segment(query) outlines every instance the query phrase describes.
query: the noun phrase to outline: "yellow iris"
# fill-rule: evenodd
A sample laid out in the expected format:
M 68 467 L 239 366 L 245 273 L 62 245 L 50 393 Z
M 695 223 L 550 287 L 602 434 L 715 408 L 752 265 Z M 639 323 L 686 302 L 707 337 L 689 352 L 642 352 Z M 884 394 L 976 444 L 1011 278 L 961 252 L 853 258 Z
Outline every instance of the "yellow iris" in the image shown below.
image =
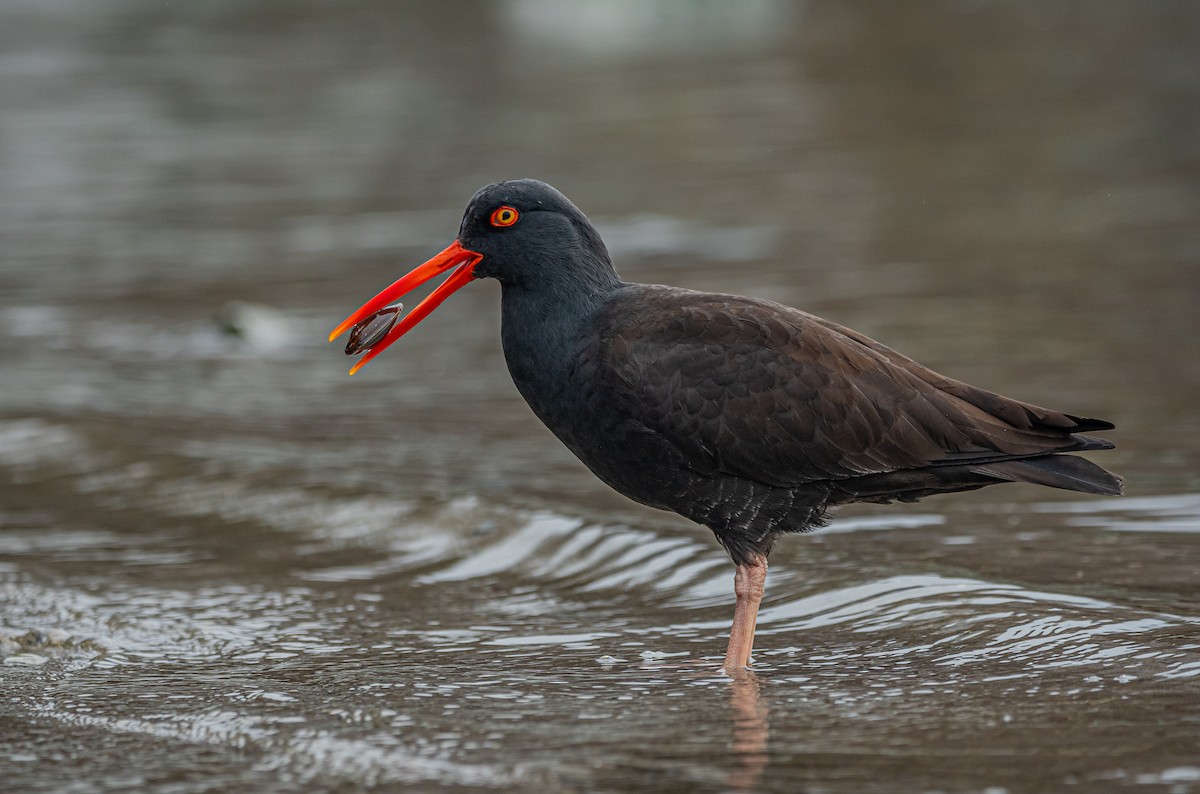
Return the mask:
M 512 226 L 518 220 L 519 214 L 517 210 L 510 206 L 502 206 L 493 211 L 490 217 L 490 222 L 493 227 L 505 227 Z

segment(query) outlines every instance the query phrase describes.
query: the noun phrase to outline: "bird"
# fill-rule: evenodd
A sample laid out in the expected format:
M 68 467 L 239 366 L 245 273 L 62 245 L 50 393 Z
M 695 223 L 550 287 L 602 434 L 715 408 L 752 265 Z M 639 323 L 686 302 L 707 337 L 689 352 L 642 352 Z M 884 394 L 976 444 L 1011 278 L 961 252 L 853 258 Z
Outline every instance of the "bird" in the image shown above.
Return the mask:
M 556 188 L 535 179 L 516 179 L 487 184 L 469 200 L 455 241 L 382 291 L 334 329 L 329 341 L 354 328 L 347 354 L 365 352 L 352 374 L 415 326 L 454 292 L 474 280 L 492 278 L 501 284 L 501 345 L 512 380 L 534 413 L 597 478 L 635 502 L 676 513 L 710 529 L 734 562 L 734 615 L 722 668 L 731 677 L 748 671 L 770 553 L 779 536 L 824 526 L 831 508 L 851 503 L 913 502 L 926 497 L 1018 481 L 1093 494 L 1120 495 L 1123 479 L 1074 453 L 1112 449 L 1113 442 L 1086 433 L 1115 429 L 1112 423 L 1038 407 L 948 378 L 857 331 L 797 309 L 763 299 L 623 281 L 600 235 L 587 216 Z M 449 276 L 402 320 L 392 303 L 410 290 L 446 272 Z

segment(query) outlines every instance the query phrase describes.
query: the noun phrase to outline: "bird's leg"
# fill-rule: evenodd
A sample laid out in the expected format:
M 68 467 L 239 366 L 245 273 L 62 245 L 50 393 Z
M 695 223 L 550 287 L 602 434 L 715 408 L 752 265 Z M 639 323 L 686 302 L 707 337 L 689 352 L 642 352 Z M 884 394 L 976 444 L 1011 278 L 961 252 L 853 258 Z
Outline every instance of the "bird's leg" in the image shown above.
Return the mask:
M 756 555 L 745 563 L 737 564 L 734 587 L 736 602 L 729 643 L 723 666 L 727 674 L 736 675 L 744 671 L 749 662 L 752 648 L 759 606 L 764 592 L 767 569 L 767 560 L 765 555 Z

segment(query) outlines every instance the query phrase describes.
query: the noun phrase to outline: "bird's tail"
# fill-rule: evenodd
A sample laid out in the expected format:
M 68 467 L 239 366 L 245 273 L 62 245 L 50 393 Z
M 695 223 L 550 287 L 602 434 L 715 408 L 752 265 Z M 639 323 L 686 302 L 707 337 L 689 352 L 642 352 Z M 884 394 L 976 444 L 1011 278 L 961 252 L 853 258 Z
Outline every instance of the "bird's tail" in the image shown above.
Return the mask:
M 1002 461 L 969 467 L 971 472 L 1004 481 L 1033 483 L 1063 489 L 1103 495 L 1120 495 L 1123 490 L 1123 479 L 1086 459 L 1071 455 L 1055 454 L 1041 457 Z

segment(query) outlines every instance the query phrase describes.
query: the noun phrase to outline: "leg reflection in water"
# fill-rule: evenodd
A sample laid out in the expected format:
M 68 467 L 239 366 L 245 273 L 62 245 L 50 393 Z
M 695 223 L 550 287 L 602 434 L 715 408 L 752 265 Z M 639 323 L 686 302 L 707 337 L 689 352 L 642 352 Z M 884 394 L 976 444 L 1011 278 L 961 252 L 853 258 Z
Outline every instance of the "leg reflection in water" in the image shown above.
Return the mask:
M 759 681 L 753 672 L 747 670 L 733 677 L 729 682 L 732 717 L 732 740 L 730 745 L 737 763 L 728 776 L 727 783 L 729 790 L 736 792 L 750 792 L 755 790 L 767 763 L 769 734 L 768 709 L 761 697 Z

